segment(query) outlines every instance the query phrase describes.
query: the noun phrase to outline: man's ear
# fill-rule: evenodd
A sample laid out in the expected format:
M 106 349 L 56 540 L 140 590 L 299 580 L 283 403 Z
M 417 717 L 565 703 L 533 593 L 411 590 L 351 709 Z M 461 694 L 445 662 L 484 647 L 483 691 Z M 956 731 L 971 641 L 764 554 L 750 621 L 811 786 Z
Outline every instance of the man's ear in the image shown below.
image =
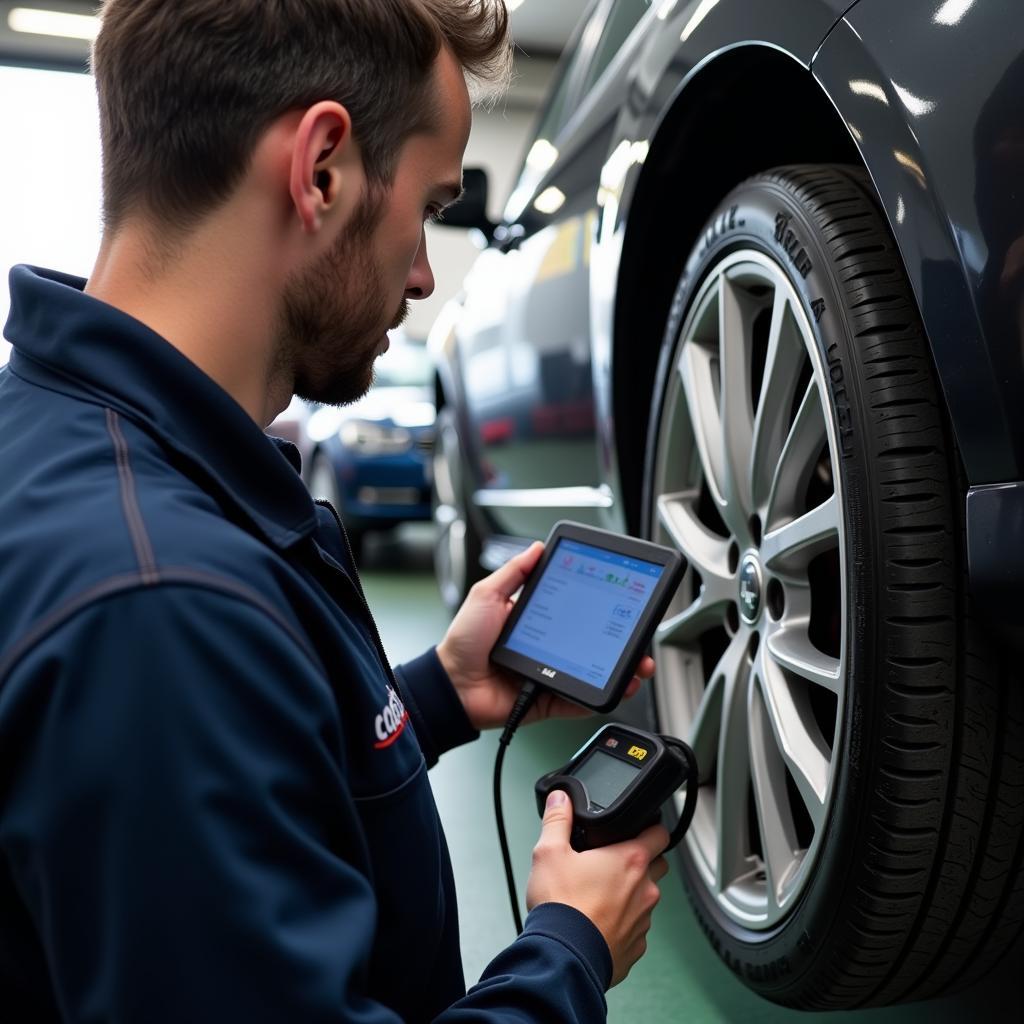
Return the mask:
M 325 216 L 338 207 L 342 199 L 346 173 L 351 168 L 355 147 L 352 135 L 351 117 L 345 107 L 335 102 L 323 101 L 309 108 L 302 117 L 294 137 L 290 179 L 291 198 L 305 231 L 311 235 L 320 230 Z

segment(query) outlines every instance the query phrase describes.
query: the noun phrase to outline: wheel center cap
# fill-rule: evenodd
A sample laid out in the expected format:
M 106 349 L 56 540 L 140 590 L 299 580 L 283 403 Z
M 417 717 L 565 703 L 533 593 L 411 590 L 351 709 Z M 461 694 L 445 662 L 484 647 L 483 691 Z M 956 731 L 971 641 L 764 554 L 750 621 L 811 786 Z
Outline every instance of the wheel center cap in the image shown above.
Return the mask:
M 739 574 L 739 611 L 744 621 L 749 624 L 754 624 L 760 615 L 762 599 L 762 580 L 759 562 L 753 555 L 748 555 L 743 561 Z

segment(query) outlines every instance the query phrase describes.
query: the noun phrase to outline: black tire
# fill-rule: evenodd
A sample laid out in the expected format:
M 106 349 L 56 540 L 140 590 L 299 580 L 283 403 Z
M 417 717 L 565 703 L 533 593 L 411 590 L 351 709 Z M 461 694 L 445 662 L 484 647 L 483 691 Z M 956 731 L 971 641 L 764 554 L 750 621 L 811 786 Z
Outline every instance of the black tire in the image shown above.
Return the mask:
M 482 542 L 471 512 L 465 466 L 454 407 L 445 404 L 437 414 L 432 481 L 432 504 L 435 527 L 434 560 L 435 574 L 442 599 L 449 611 L 454 613 L 462 604 L 473 584 L 484 577 L 485 573 L 481 566 Z
M 854 167 L 798 166 L 777 169 L 743 183 L 722 201 L 685 267 L 668 325 L 648 449 L 645 521 L 653 530 L 656 451 L 681 330 L 702 281 L 731 253 L 747 248 L 769 256 L 794 286 L 829 379 L 827 406 L 839 444 L 847 586 L 845 706 L 835 738 L 835 787 L 817 858 L 798 900 L 779 924 L 759 932 L 743 926 L 721 906 L 695 867 L 692 851 L 680 846 L 683 879 L 697 918 L 717 953 L 749 987 L 772 1001 L 802 1009 L 844 1009 L 928 998 L 975 982 L 1020 936 L 1024 919 L 1024 682 L 1010 676 L 973 620 L 967 596 L 961 472 L 923 330 L 903 266 L 866 175 Z

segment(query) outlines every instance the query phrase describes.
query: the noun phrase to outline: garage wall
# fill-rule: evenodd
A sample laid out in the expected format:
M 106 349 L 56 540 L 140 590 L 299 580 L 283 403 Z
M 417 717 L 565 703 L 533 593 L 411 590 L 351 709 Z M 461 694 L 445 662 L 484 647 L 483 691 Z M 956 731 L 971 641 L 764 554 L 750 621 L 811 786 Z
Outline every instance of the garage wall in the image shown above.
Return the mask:
M 0 328 L 6 322 L 9 304 L 7 273 L 12 264 L 26 262 L 88 276 L 100 239 L 100 157 L 95 94 L 91 79 L 81 74 L 0 66 L 0 306 Z M 491 177 L 491 216 L 496 220 L 513 186 L 532 124 L 556 64 L 553 60 L 521 58 L 511 93 L 493 108 L 477 110 L 465 165 L 484 167 Z M 464 230 L 430 227 L 428 244 L 437 283 L 434 298 L 414 304 L 407 330 L 412 337 L 425 337 L 442 304 L 456 294 L 478 251 Z M 0 366 L 8 360 L 9 345 L 0 339 Z

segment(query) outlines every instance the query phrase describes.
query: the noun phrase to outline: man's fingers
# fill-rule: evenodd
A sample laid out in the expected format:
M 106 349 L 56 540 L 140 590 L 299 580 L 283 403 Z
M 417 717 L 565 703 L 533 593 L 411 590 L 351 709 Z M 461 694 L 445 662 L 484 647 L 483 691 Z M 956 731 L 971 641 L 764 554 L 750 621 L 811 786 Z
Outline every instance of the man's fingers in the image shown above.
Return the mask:
M 486 585 L 494 589 L 508 601 L 525 582 L 530 573 L 537 564 L 544 550 L 543 542 L 533 542 L 527 550 L 509 560 L 506 564 L 489 576 L 485 581 Z
M 636 670 L 635 675 L 642 679 L 651 679 L 655 673 L 656 665 L 654 660 L 650 655 L 645 655 L 641 660 Z
M 541 841 L 550 841 L 553 845 L 568 846 L 570 841 L 572 825 L 572 805 L 567 794 L 561 790 L 553 790 L 547 798 L 543 820 Z
M 647 829 L 638 836 L 637 840 L 649 854 L 649 859 L 653 861 L 665 852 L 670 840 L 670 834 L 664 826 L 659 824 Z
M 656 883 L 660 882 L 669 872 L 669 865 L 667 859 L 663 856 L 659 856 L 650 864 L 649 872 L 651 879 Z

